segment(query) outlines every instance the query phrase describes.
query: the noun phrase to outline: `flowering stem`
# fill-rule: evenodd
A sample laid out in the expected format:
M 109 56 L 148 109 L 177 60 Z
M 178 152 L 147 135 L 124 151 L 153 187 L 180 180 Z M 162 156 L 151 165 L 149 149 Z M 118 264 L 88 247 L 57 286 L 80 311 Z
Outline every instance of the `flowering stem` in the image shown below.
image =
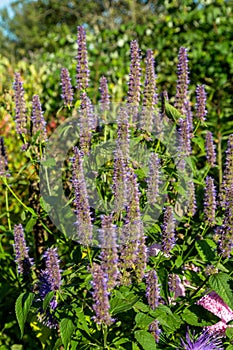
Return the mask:
M 218 160 L 219 176 L 219 188 L 221 188 L 222 180 L 223 176 L 222 171 L 222 155 L 221 138 L 221 133 L 219 130 L 218 135 Z
M 103 340 L 103 345 L 104 349 L 108 349 L 107 344 L 108 327 L 108 326 L 104 324 L 102 324 Z
M 10 232 L 11 230 L 11 223 L 9 211 L 9 207 L 8 194 L 8 188 L 6 188 L 5 194 L 6 208 L 6 212 L 8 225 Z

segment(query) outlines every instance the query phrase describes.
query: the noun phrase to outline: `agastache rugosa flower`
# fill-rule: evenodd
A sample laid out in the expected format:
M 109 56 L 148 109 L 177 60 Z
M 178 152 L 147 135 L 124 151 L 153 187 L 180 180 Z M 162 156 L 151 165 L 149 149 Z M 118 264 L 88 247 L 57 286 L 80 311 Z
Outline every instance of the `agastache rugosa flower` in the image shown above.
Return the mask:
M 4 143 L 4 138 L 2 137 L 0 137 L 0 176 L 5 176 L 9 177 L 10 176 L 7 171 L 8 171 L 8 160 L 6 151 Z
M 127 112 L 125 108 L 121 108 L 119 112 L 118 124 L 117 137 L 116 145 L 119 150 L 123 153 L 126 163 L 128 163 L 129 157 L 129 145 L 130 141 L 129 132 L 129 117 Z
M 184 116 L 186 111 L 185 105 L 188 95 L 188 89 L 189 81 L 188 74 L 189 76 L 188 63 L 187 49 L 183 47 L 182 46 L 179 50 L 178 61 L 178 70 L 177 74 L 178 76 L 176 92 L 175 101 L 175 106 Z
M 158 281 L 158 277 L 156 272 L 155 270 L 151 270 L 147 272 L 146 277 L 146 294 L 149 306 L 150 306 L 152 310 L 154 310 L 158 307 L 160 298 L 160 289 Z
M 127 181 L 126 162 L 123 153 L 120 149 L 115 150 L 114 161 L 114 166 L 113 183 L 112 190 L 113 188 L 114 200 L 114 212 L 119 213 L 126 207 L 127 201 Z
M 86 34 L 85 30 L 82 26 L 78 26 L 77 29 L 78 30 L 77 35 L 77 42 L 78 46 L 77 57 L 76 79 L 77 85 L 77 89 L 81 90 L 85 90 L 88 86 L 89 82 L 89 78 L 88 59 L 87 55 L 86 38 Z
M 88 154 L 92 135 L 91 130 L 95 128 L 96 124 L 92 105 L 90 100 L 86 93 L 87 92 L 81 92 L 80 99 L 81 99 L 81 103 L 80 108 L 78 112 L 79 119 L 80 137 L 80 147 L 84 154 Z
M 220 194 L 220 202 L 223 209 L 227 208 L 227 200 L 229 196 L 229 194 L 228 193 L 232 191 L 231 189 L 233 181 L 233 135 L 232 133 L 229 137 L 228 142 L 226 153 L 226 157 L 225 168 L 223 176 L 223 181 L 221 185 Z
M 40 132 L 39 136 L 39 140 L 42 141 L 46 141 L 47 139 L 46 123 L 43 116 L 43 112 L 41 106 L 40 100 L 38 95 L 34 95 L 32 101 L 32 114 L 31 118 L 32 122 L 32 130 L 33 134 L 37 134 L 35 133 Z
M 158 100 L 156 90 L 156 78 L 155 74 L 154 65 L 153 51 L 151 50 L 147 50 L 146 65 L 146 73 L 145 84 L 144 88 L 142 106 L 143 104 L 142 111 L 140 117 L 140 127 L 148 132 L 151 132 L 153 127 L 154 115 L 157 111 L 155 111 L 156 106 L 158 102 Z
M 219 322 L 211 326 L 205 326 L 206 330 L 210 333 L 221 335 L 225 335 L 225 332 L 228 327 L 232 327 L 231 325 L 227 325 L 227 323 L 233 319 L 233 312 L 230 308 L 223 300 L 215 291 L 212 291 L 200 299 L 196 304 L 200 305 L 221 319 Z
M 100 253 L 101 261 L 101 265 L 103 271 L 107 277 L 107 290 L 109 291 L 114 288 L 117 282 L 119 276 L 118 263 L 118 257 L 116 237 L 116 227 L 111 220 L 113 220 L 112 216 L 102 216 L 102 227 L 100 231 L 101 245 L 101 255 Z
M 76 147 L 74 147 L 74 156 L 72 159 L 73 172 L 72 173 L 72 182 L 75 194 L 74 204 L 75 206 L 75 211 L 77 219 L 76 223 L 77 231 L 77 235 L 80 242 L 85 245 L 89 245 L 92 239 L 92 233 L 93 229 L 92 225 L 89 205 L 86 185 L 85 178 L 84 179 L 82 152 Z
M 214 145 L 212 133 L 209 130 L 206 135 L 206 142 L 205 146 L 206 152 L 206 156 L 208 164 L 212 167 L 214 167 L 216 162 L 216 156 L 215 145 Z
M 172 299 L 175 299 L 181 296 L 185 296 L 185 288 L 180 278 L 177 274 L 171 274 L 170 273 L 168 282 L 169 286 L 169 290 L 172 295 Z
M 224 216 L 224 220 L 222 226 L 217 229 L 218 233 L 220 233 L 219 246 L 219 250 L 221 254 L 224 258 L 230 257 L 232 249 L 233 249 L 233 184 L 231 184 L 231 187 L 227 189 L 227 195 L 224 202 L 225 208 Z
M 13 88 L 15 92 L 14 95 L 14 99 L 16 107 L 15 108 L 16 116 L 15 114 L 16 130 L 19 135 L 20 134 L 27 134 L 26 123 L 27 123 L 26 110 L 26 105 L 25 98 L 24 94 L 25 94 L 22 81 L 20 74 L 21 73 L 15 73 L 15 79 L 13 84 Z
M 162 332 L 160 328 L 159 327 L 159 322 L 158 320 L 154 320 L 149 326 L 149 330 L 150 332 L 153 336 L 157 344 L 159 341 L 161 332 Z
M 216 191 L 213 178 L 212 178 L 208 176 L 206 179 L 205 195 L 204 202 L 204 210 L 206 221 L 210 226 L 214 226 L 215 225 L 215 221 L 216 201 Z
M 69 106 L 72 105 L 73 99 L 73 88 L 72 88 L 70 75 L 68 69 L 64 68 L 62 68 L 61 71 L 61 82 L 62 92 L 61 97 L 64 101 L 65 106 Z
M 181 157 L 185 157 L 191 155 L 192 152 L 190 134 L 190 126 L 189 122 L 187 118 L 183 119 L 181 119 L 183 118 L 179 119 L 179 145 L 180 155 Z
M 129 85 L 127 97 L 127 103 L 130 113 L 130 117 L 132 117 L 132 121 L 135 122 L 137 121 L 138 109 L 140 101 L 140 84 L 141 86 L 140 79 L 141 75 L 140 60 L 141 59 L 140 54 L 140 50 L 138 44 L 139 43 L 135 40 L 131 42 L 130 47 L 131 61 L 130 68 L 129 81 L 128 85 Z
M 157 153 L 151 153 L 150 157 L 149 166 L 149 171 L 147 183 L 148 184 L 147 195 L 147 199 L 149 204 L 156 205 L 159 194 L 160 174 L 160 160 Z
M 194 216 L 196 212 L 197 207 L 196 204 L 195 187 L 194 183 L 191 179 L 190 181 L 188 181 L 187 185 L 188 203 L 187 210 L 187 214 L 190 216 Z
M 196 115 L 197 119 L 198 119 L 202 122 L 204 122 L 206 118 L 207 113 L 206 106 L 206 94 L 204 85 L 198 85 L 196 89 Z
M 92 294 L 94 302 L 93 308 L 95 312 L 96 316 L 94 316 L 94 321 L 99 324 L 111 325 L 114 321 L 111 317 L 109 313 L 110 308 L 109 299 L 109 293 L 107 289 L 107 279 L 106 275 L 100 265 L 93 263 L 93 265 L 90 270 L 92 275 L 92 282 L 93 292 Z
M 108 86 L 106 77 L 102 76 L 100 79 L 100 94 L 101 92 L 100 107 L 102 112 L 106 111 L 110 109 L 110 96 L 108 90 Z
M 214 335 L 211 335 L 206 331 L 203 333 L 197 338 L 193 335 L 192 337 L 187 331 L 186 335 L 186 339 L 185 342 L 182 338 L 181 343 L 182 349 L 189 350 L 224 350 L 223 345 L 220 339 Z
M 165 207 L 164 220 L 162 234 L 162 251 L 166 254 L 170 254 L 170 252 L 174 246 L 175 244 L 176 239 L 175 236 L 175 221 L 173 212 L 173 208 L 170 206 Z
M 33 259 L 29 258 L 29 254 L 28 253 L 29 249 L 26 245 L 25 237 L 24 236 L 24 232 L 23 228 L 21 224 L 14 226 L 14 246 L 16 258 L 16 262 L 18 266 L 18 272 L 19 274 L 23 274 L 25 276 L 29 275 L 33 261 Z

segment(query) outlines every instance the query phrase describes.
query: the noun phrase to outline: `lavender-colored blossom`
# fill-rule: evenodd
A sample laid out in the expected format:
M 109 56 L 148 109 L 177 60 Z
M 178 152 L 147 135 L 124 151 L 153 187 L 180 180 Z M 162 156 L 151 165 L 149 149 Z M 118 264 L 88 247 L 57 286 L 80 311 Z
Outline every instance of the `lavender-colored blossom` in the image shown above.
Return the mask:
M 147 272 L 146 277 L 146 294 L 149 306 L 150 306 L 152 310 L 154 310 L 158 307 L 160 298 L 160 287 L 158 282 L 158 278 L 157 274 L 155 270 L 151 270 Z
M 126 109 L 122 107 L 119 112 L 118 124 L 117 137 L 117 142 L 116 140 L 117 145 L 117 149 L 119 149 L 122 153 L 124 157 L 127 166 L 127 163 L 129 159 L 129 146 L 130 142 L 129 131 L 129 117 Z
M 219 250 L 221 255 L 225 258 L 230 257 L 232 249 L 233 249 L 233 184 L 231 184 L 231 187 L 227 189 L 227 194 L 226 198 L 224 202 L 225 208 L 224 216 L 224 220 L 222 226 L 218 228 L 218 233 L 220 233 L 219 246 Z
M 160 335 L 162 331 L 161 330 L 159 327 L 159 322 L 158 320 L 154 320 L 149 326 L 149 330 L 151 334 L 152 334 L 154 338 L 156 343 L 159 343 Z
M 177 274 L 170 274 L 169 276 L 169 280 L 168 282 L 169 286 L 169 290 L 172 295 L 172 299 L 175 299 L 181 296 L 185 297 L 185 288 L 180 278 Z
M 116 237 L 116 227 L 111 220 L 113 220 L 112 216 L 102 216 L 102 227 L 100 231 L 101 245 L 101 255 L 100 253 L 101 261 L 101 265 L 103 271 L 107 277 L 107 290 L 109 291 L 114 288 L 117 282 L 119 276 L 118 263 L 118 257 Z
M 194 216 L 196 212 L 197 207 L 196 203 L 195 188 L 194 183 L 191 179 L 189 182 L 188 180 L 187 187 L 188 201 L 187 212 L 189 216 Z
M 33 134 L 37 134 L 35 133 L 40 132 L 39 136 L 39 140 L 42 141 L 46 141 L 47 139 L 46 123 L 43 116 L 43 112 L 41 106 L 40 100 L 38 95 L 34 95 L 32 101 L 32 114 L 31 118 L 32 122 L 32 130 Z
M 62 68 L 61 71 L 61 82 L 62 92 L 61 97 L 64 101 L 65 106 L 69 106 L 72 105 L 73 99 L 73 88 L 72 88 L 70 75 L 68 69 L 64 68 Z
M 139 105 L 140 101 L 140 84 L 141 86 L 140 79 L 141 75 L 140 60 L 141 59 L 140 54 L 140 50 L 138 44 L 139 43 L 135 40 L 131 42 L 130 47 L 131 61 L 130 68 L 129 81 L 128 85 L 129 85 L 127 98 L 127 102 L 132 120 L 134 122 L 137 120 L 138 110 Z
M 109 313 L 110 308 L 109 299 L 109 293 L 107 289 L 107 280 L 106 275 L 100 265 L 93 263 L 93 264 L 90 270 L 92 275 L 92 282 L 93 292 L 92 294 L 94 302 L 93 308 L 95 312 L 96 316 L 94 318 L 95 322 L 99 324 L 111 325 L 114 321 L 111 317 Z
M 115 153 L 114 160 L 114 166 L 113 183 L 112 190 L 113 188 L 114 200 L 114 212 L 119 213 L 126 207 L 127 203 L 127 178 L 126 165 L 126 161 L 123 155 L 123 152 L 119 149 L 117 149 Z
M 188 93 L 189 78 L 187 77 L 189 76 L 188 63 L 187 49 L 183 47 L 182 46 L 179 50 L 178 61 L 178 73 L 177 71 L 178 76 L 176 92 L 175 101 L 175 106 L 184 116 L 186 111 L 185 104 L 187 99 Z
M 0 137 L 0 176 L 5 176 L 9 177 L 8 170 L 8 160 L 6 151 L 4 143 L 4 138 L 2 137 Z
M 75 211 L 77 219 L 76 224 L 77 229 L 77 233 L 80 242 L 85 245 L 89 245 L 92 239 L 92 233 L 93 229 L 92 225 L 89 205 L 88 200 L 87 190 L 84 175 L 82 163 L 83 162 L 82 157 L 82 152 L 75 146 L 73 150 L 74 152 L 74 156 L 72 159 L 73 170 L 72 177 L 72 181 L 75 194 L 74 204 L 75 206 Z
M 221 341 L 218 337 L 211 335 L 206 331 L 205 331 L 197 338 L 193 335 L 192 337 L 187 331 L 186 336 L 186 340 L 185 342 L 182 338 L 181 342 L 181 345 L 183 349 L 188 350 L 224 350 L 223 345 Z
M 18 134 L 27 134 L 26 123 L 27 123 L 26 110 L 26 105 L 25 98 L 24 94 L 25 94 L 22 81 L 20 74 L 21 73 L 15 73 L 15 79 L 13 84 L 13 88 L 15 92 L 14 95 L 14 99 L 16 107 L 15 110 L 16 113 L 15 118 L 16 126 L 16 130 Z
M 190 139 L 192 139 L 194 135 L 193 134 L 193 115 L 191 107 L 191 103 L 190 103 L 189 99 L 187 99 L 184 104 L 185 113 L 187 120 L 187 122 L 189 126 L 189 133 Z
M 92 105 L 90 100 L 86 93 L 87 92 L 82 92 L 80 96 L 81 102 L 80 108 L 78 112 L 79 120 L 79 124 L 80 132 L 79 130 L 80 138 L 80 147 L 84 154 L 88 154 L 89 152 L 90 144 L 92 136 L 91 131 L 91 130 L 96 128 L 96 123 Z
M 215 221 L 216 201 L 216 189 L 215 187 L 213 178 L 212 178 L 208 176 L 206 179 L 205 195 L 204 200 L 204 211 L 206 219 L 206 221 L 210 226 L 214 226 L 215 225 Z
M 154 65 L 153 51 L 151 50 L 147 50 L 146 65 L 146 73 L 145 84 L 143 93 L 142 110 L 140 116 L 140 127 L 148 132 L 151 132 L 153 127 L 154 114 L 156 113 L 155 109 L 157 104 L 158 104 L 158 99 L 156 91 L 157 90 L 156 85 L 156 78 L 155 74 Z
M 181 119 L 183 118 L 179 119 L 179 146 L 180 156 L 183 157 L 190 156 L 192 152 L 191 144 L 190 131 L 190 126 L 189 122 L 187 118 L 183 119 Z
M 162 251 L 167 254 L 171 254 L 170 253 L 175 244 L 176 239 L 175 236 L 175 221 L 173 212 L 173 208 L 171 206 L 167 206 L 165 210 L 164 217 L 163 229 L 162 234 Z
M 16 262 L 18 266 L 18 273 L 23 275 L 26 276 L 30 273 L 31 267 L 33 264 L 33 259 L 29 258 L 29 254 L 28 253 L 29 249 L 26 245 L 25 237 L 24 236 L 24 232 L 23 228 L 21 224 L 14 226 L 14 246 L 16 258 Z
M 86 33 L 84 27 L 78 25 L 77 30 L 77 42 L 78 46 L 77 57 L 76 79 L 77 85 L 77 89 L 81 90 L 85 90 L 88 86 L 89 82 L 89 78 L 88 59 L 87 55 L 86 38 Z
M 196 115 L 197 119 L 198 119 L 202 122 L 204 122 L 206 118 L 207 113 L 206 106 L 206 97 L 205 86 L 203 85 L 198 85 L 196 89 Z
M 215 145 L 214 145 L 212 133 L 209 130 L 206 135 L 206 142 L 205 146 L 206 152 L 206 156 L 208 164 L 212 167 L 214 167 L 216 163 L 216 156 Z
M 106 111 L 110 109 L 110 96 L 108 90 L 108 86 L 106 77 L 102 76 L 100 79 L 100 94 L 101 92 L 100 107 L 102 112 Z
M 221 185 L 219 197 L 220 197 L 220 204 L 224 210 L 227 206 L 227 201 L 229 197 L 229 192 L 231 192 L 231 189 L 233 181 L 233 135 L 232 133 L 229 137 L 228 142 L 226 153 L 226 157 L 225 168 L 223 176 L 223 181 Z
M 151 153 L 150 157 L 149 166 L 149 172 L 147 182 L 148 187 L 147 192 L 147 199 L 149 204 L 156 205 L 159 194 L 160 174 L 160 168 L 161 168 L 160 164 L 160 160 L 157 153 Z
M 58 257 L 57 250 L 55 247 L 54 249 L 50 248 L 44 253 L 43 257 L 45 258 L 46 264 L 46 268 L 45 273 L 46 273 L 48 277 L 48 281 L 50 285 L 51 291 L 55 291 L 59 290 L 61 283 L 61 274 L 59 266 L 60 259 L 59 261 Z

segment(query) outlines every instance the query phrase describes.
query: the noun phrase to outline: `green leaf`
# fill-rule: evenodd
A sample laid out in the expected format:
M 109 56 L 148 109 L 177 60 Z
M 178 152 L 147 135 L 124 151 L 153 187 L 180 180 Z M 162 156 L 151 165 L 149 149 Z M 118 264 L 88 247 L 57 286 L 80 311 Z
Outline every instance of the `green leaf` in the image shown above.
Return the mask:
M 117 292 L 115 297 L 110 301 L 111 308 L 110 311 L 112 315 L 113 315 L 130 310 L 133 306 L 139 299 L 139 297 L 134 295 L 133 293 L 130 293 L 126 296 L 125 296 L 118 291 L 115 292 Z
M 193 326 L 197 326 L 202 327 L 210 325 L 211 323 L 207 321 L 202 319 L 202 314 L 200 309 L 196 304 L 195 307 L 192 311 L 189 309 L 185 309 L 182 315 L 182 319 L 188 324 Z
M 30 231 L 31 233 L 32 229 L 36 223 L 37 221 L 37 217 L 32 216 L 27 223 L 25 229 L 25 231 L 29 233 Z
M 66 319 L 62 319 L 60 323 L 60 329 L 62 341 L 65 349 L 67 349 L 69 344 L 71 340 L 71 337 L 75 327 L 70 319 L 64 318 Z
M 20 328 L 21 334 L 21 339 L 23 336 L 25 323 L 27 318 L 27 316 L 33 301 L 35 295 L 32 293 L 25 292 L 21 294 L 20 294 L 16 301 L 15 308 L 16 315 L 18 323 Z
M 149 324 L 153 322 L 153 320 L 155 319 L 150 316 L 143 313 L 138 313 L 135 318 L 135 321 L 138 327 L 142 329 L 146 328 L 150 325 Z
M 210 277 L 209 282 L 211 287 L 224 301 L 232 310 L 233 308 L 233 294 L 230 287 L 229 282 L 230 279 L 228 275 L 222 272 L 219 273 L 211 276 Z
M 180 118 L 183 119 L 185 119 L 185 116 L 180 113 L 176 108 L 169 104 L 170 103 L 165 102 L 165 112 L 168 118 L 173 120 L 176 124 Z
M 151 316 L 156 318 L 163 327 L 167 333 L 172 333 L 177 329 L 179 328 L 182 323 L 182 321 L 178 315 L 173 314 L 171 310 L 167 306 L 163 305 L 159 305 L 156 309 L 156 310 L 150 312 L 150 314 Z
M 49 302 L 50 302 L 54 295 L 54 291 L 52 291 L 48 293 L 47 294 L 45 297 L 43 301 L 43 310 L 46 310 L 48 306 Z
M 214 249 L 216 248 L 216 244 L 214 242 L 209 239 L 203 239 L 205 240 L 200 240 L 195 242 L 195 246 L 197 250 L 199 255 L 201 258 L 203 262 L 209 262 L 214 260 L 216 256 L 213 250 Z
M 154 337 L 149 333 L 143 330 L 139 330 L 134 332 L 134 335 L 137 341 L 142 347 L 145 350 L 156 350 L 157 348 Z

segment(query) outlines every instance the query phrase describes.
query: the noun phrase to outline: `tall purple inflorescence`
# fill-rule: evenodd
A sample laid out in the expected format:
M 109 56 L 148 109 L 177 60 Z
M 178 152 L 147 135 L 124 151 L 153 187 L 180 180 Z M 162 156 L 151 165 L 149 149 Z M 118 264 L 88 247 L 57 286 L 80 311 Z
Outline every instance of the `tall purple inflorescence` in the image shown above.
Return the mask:
M 127 203 L 127 178 L 126 165 L 127 163 L 123 155 L 123 152 L 119 149 L 118 148 L 115 152 L 114 157 L 114 166 L 113 183 L 112 190 L 113 188 L 114 200 L 114 212 L 118 213 L 118 214 L 126 207 Z
M 100 79 L 100 94 L 101 92 L 100 107 L 102 112 L 106 111 L 110 109 L 110 96 L 108 90 L 108 86 L 106 77 L 102 76 Z
M 178 78 L 176 91 L 175 102 L 175 106 L 184 116 L 186 112 L 186 108 L 185 104 L 187 100 L 188 94 L 189 77 L 188 79 L 189 72 L 188 67 L 188 62 L 187 49 L 183 47 L 182 46 L 179 50 L 178 61 L 178 73 L 177 71 Z
M 121 151 L 124 157 L 127 166 L 128 163 L 129 157 L 129 155 L 130 137 L 129 136 L 129 117 L 127 112 L 125 108 L 121 108 L 119 112 L 118 124 L 117 137 L 117 149 Z
M 61 71 L 61 82 L 62 92 L 61 97 L 64 101 L 65 106 L 71 106 L 73 101 L 73 88 L 72 88 L 70 75 L 68 69 L 64 68 L 62 68 Z
M 137 40 L 133 40 L 135 41 L 131 41 L 130 47 L 131 59 L 129 81 L 128 85 L 129 85 L 127 97 L 127 103 L 132 121 L 135 122 L 137 121 L 139 102 L 140 104 L 140 88 L 141 84 L 140 80 L 141 76 L 140 59 L 141 61 L 140 51 Z
M 228 193 L 232 191 L 231 189 L 233 181 L 233 135 L 232 133 L 229 137 L 228 142 L 226 153 L 226 157 L 225 168 L 223 176 L 223 181 L 221 185 L 220 192 L 220 204 L 224 210 L 227 206 L 227 201 L 229 196 Z
M 182 338 L 181 342 L 181 345 L 183 349 L 188 350 L 224 350 L 223 345 L 220 338 L 218 338 L 214 335 L 210 335 L 206 330 L 205 332 L 201 334 L 198 338 L 195 338 L 193 334 L 192 338 L 188 332 L 186 334 L 186 340 L 185 342 Z
M 43 116 L 43 112 L 41 106 L 40 100 L 38 95 L 34 95 L 32 101 L 32 114 L 31 118 L 32 122 L 32 130 L 33 134 L 37 134 L 35 133 L 40 132 L 39 136 L 39 140 L 42 141 L 42 142 L 47 140 L 46 122 L 45 121 Z
M 224 258 L 229 258 L 231 254 L 231 252 L 233 248 L 233 184 L 232 184 L 227 188 L 226 197 L 224 201 L 225 208 L 224 216 L 224 220 L 222 226 L 218 228 L 218 233 L 220 233 L 219 248 L 220 252 Z
M 95 120 L 94 119 L 94 115 L 92 105 L 90 100 L 86 93 L 87 92 L 81 92 L 80 99 L 81 99 L 81 103 L 80 108 L 78 112 L 79 121 L 80 147 L 82 151 L 85 155 L 89 153 L 90 144 L 92 136 L 91 131 L 91 130 L 95 128 L 96 124 Z
M 142 110 L 140 117 L 140 127 L 148 132 L 151 132 L 153 128 L 154 114 L 158 112 L 155 109 L 158 102 L 158 99 L 156 91 L 157 90 L 156 85 L 156 78 L 155 74 L 154 65 L 153 51 L 151 50 L 147 50 L 146 65 L 146 73 L 145 84 L 143 93 Z
M 172 295 L 172 299 L 175 299 L 181 296 L 185 296 L 185 288 L 179 276 L 180 275 L 174 274 L 170 274 L 169 277 L 168 282 L 169 286 L 169 290 Z
M 158 278 L 155 270 L 150 270 L 146 275 L 146 294 L 149 306 L 154 310 L 158 307 L 159 303 L 160 295 L 160 290 L 158 280 Z M 158 320 L 155 320 L 150 324 L 149 329 L 150 331 L 154 337 L 154 338 L 157 343 L 159 342 L 159 338 L 161 331 L 159 328 L 159 324 Z
M 77 30 L 78 30 L 77 35 L 78 50 L 77 53 L 77 62 L 76 75 L 77 89 L 81 90 L 85 90 L 88 86 L 89 82 L 89 77 L 88 60 L 87 56 L 86 37 L 86 33 L 84 27 L 78 25 Z
M 113 219 L 112 216 L 102 216 L 102 227 L 100 231 L 101 245 L 101 253 L 100 255 L 101 259 L 101 263 L 102 269 L 106 275 L 107 279 L 107 290 L 109 291 L 113 289 L 117 283 L 119 275 L 118 264 L 118 257 L 116 237 L 116 226 L 112 222 Z
M 74 156 L 72 159 L 73 166 L 73 170 L 72 181 L 75 194 L 74 204 L 75 206 L 75 211 L 77 218 L 76 224 L 77 230 L 78 241 L 85 245 L 89 245 L 92 240 L 92 233 L 93 229 L 92 225 L 89 205 L 85 179 L 84 176 L 82 162 L 83 162 L 82 157 L 82 152 L 76 147 L 74 147 Z
M 198 85 L 196 89 L 196 115 L 197 119 L 198 119 L 202 122 L 204 122 L 206 118 L 207 113 L 206 106 L 206 97 L 205 86 L 203 85 Z
M 209 130 L 206 135 L 206 142 L 205 146 L 206 152 L 206 157 L 208 164 L 212 167 L 214 167 L 216 163 L 216 156 L 215 145 L 214 145 L 212 133 Z
M 44 253 L 44 257 L 46 262 L 46 268 L 45 272 L 48 277 L 48 281 L 50 285 L 50 289 L 53 291 L 58 291 L 61 285 L 61 275 L 59 265 L 60 260 L 58 258 L 57 250 L 55 247 L 54 249 L 50 248 Z
M 206 179 L 205 195 L 204 202 L 204 212 L 206 220 L 206 221 L 210 226 L 214 226 L 215 225 L 215 221 L 216 201 L 216 189 L 214 183 L 214 181 L 212 177 L 208 176 Z
M 16 262 L 18 266 L 18 272 L 19 274 L 23 274 L 25 276 L 29 275 L 30 271 L 31 271 L 31 267 L 33 263 L 33 259 L 29 258 L 28 251 L 29 250 L 27 246 L 26 245 L 23 228 L 21 224 L 14 226 L 14 246 L 16 258 Z
M 160 164 L 160 160 L 157 153 L 151 153 L 149 164 L 149 172 L 147 182 L 148 187 L 147 192 L 147 199 L 149 204 L 156 205 L 159 194 L 160 174 L 160 168 L 161 168 Z
M 197 207 L 196 203 L 195 188 L 194 182 L 191 179 L 187 184 L 187 193 L 188 197 L 187 206 L 187 214 L 190 216 L 194 216 L 196 212 Z
M 27 134 L 26 123 L 27 123 L 26 110 L 26 104 L 24 94 L 24 90 L 22 80 L 20 74 L 21 73 L 15 73 L 15 79 L 13 84 L 13 88 L 15 92 L 14 95 L 14 99 L 16 107 L 15 110 L 16 113 L 15 118 L 16 126 L 16 130 L 18 134 Z
M 93 297 L 94 303 L 93 308 L 95 312 L 96 316 L 94 318 L 95 322 L 99 324 L 111 325 L 114 321 L 111 317 L 109 313 L 110 308 L 109 299 L 109 293 L 107 290 L 107 279 L 105 274 L 103 270 L 99 264 L 93 263 L 93 265 L 90 270 L 92 275 Z
M 167 206 L 165 209 L 164 218 L 163 228 L 162 235 L 162 251 L 167 254 L 169 255 L 171 251 L 175 244 L 176 239 L 175 236 L 175 221 L 173 212 L 173 208 L 171 206 Z
M 4 138 L 2 137 L 0 137 L 0 176 L 5 176 L 9 177 L 10 176 L 7 171 L 8 171 L 8 160 L 6 151 L 4 143 Z

